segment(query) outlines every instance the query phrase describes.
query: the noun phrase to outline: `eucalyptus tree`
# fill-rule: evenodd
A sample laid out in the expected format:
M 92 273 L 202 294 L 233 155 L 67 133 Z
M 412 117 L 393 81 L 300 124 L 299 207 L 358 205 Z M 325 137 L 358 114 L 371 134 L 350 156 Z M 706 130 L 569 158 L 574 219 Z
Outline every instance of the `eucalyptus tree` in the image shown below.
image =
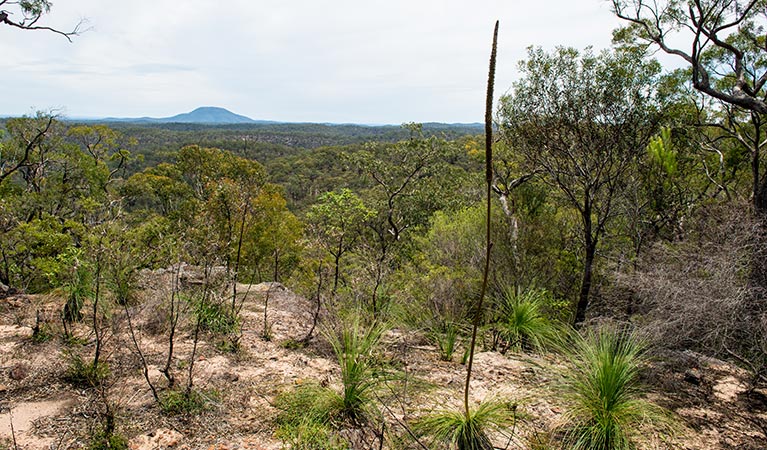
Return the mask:
M 333 258 L 333 295 L 337 292 L 340 275 L 340 264 L 342 256 L 353 249 L 362 233 L 365 222 L 371 217 L 372 213 L 355 193 L 345 188 L 340 190 L 324 193 L 318 198 L 318 202 L 311 207 L 306 216 L 310 231 L 317 239 L 319 243 Z
M 540 171 L 545 181 L 560 191 L 566 203 L 576 210 L 581 222 L 580 233 L 583 240 L 583 274 L 574 318 L 576 323 L 583 321 L 587 310 L 597 249 L 609 223 L 617 214 L 615 202 L 624 189 L 628 174 L 635 169 L 637 160 L 643 153 L 651 137 L 657 132 L 660 114 L 654 89 L 660 73 L 660 66 L 654 62 L 647 62 L 636 52 L 623 51 L 594 53 L 590 50 L 580 52 L 574 49 L 561 47 L 548 54 L 541 49 L 529 48 L 528 59 L 521 64 L 522 79 L 514 84 L 510 93 L 501 99 L 500 114 L 503 137 L 510 146 L 522 154 L 530 170 Z
M 616 31 L 614 37 L 619 44 L 635 46 L 654 46 L 685 61 L 689 68 L 689 77 L 694 88 L 719 102 L 715 107 L 722 117 L 717 123 L 725 133 L 738 140 L 751 155 L 753 209 L 761 216 L 767 214 L 767 177 L 765 173 L 762 148 L 765 140 L 761 128 L 764 121 L 762 115 L 767 114 L 767 50 L 764 25 L 767 21 L 767 2 L 763 0 L 669 0 L 649 2 L 645 0 L 613 0 L 613 9 L 616 15 L 627 22 L 627 26 Z M 749 135 L 740 132 L 746 128 L 750 129 Z

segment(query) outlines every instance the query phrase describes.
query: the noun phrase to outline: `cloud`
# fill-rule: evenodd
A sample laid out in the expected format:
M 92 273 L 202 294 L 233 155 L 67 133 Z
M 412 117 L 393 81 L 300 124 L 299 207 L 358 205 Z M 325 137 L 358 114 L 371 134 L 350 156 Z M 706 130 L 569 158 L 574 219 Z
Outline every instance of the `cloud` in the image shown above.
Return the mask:
M 517 75 L 517 61 L 525 56 L 525 47 L 535 44 L 550 48 L 558 44 L 582 47 L 593 43 L 598 49 L 609 45 L 611 29 L 619 24 L 601 0 L 523 2 L 504 0 L 479 0 L 470 3 L 456 0 L 383 1 L 231 0 L 227 2 L 148 0 L 109 2 L 93 0 L 70 0 L 56 3 L 47 21 L 64 29 L 86 15 L 94 29 L 76 38 L 73 44 L 53 34 L 15 31 L 0 27 L 1 68 L 7 92 L 0 113 L 11 114 L 27 112 L 30 105 L 65 105 L 72 115 L 120 116 L 143 115 L 173 115 L 203 104 L 223 106 L 256 118 L 280 120 L 397 123 L 405 121 L 478 121 L 483 115 L 483 94 L 492 25 L 496 18 L 501 19 L 497 90 L 504 93 Z

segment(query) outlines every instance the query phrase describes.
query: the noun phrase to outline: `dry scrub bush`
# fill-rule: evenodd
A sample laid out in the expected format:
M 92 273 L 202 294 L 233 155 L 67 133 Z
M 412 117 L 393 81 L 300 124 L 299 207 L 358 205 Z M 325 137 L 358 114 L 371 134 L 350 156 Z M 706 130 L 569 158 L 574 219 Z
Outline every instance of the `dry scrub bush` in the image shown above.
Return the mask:
M 766 264 L 767 243 L 762 226 L 746 212 L 748 207 L 743 205 L 729 204 L 702 209 L 697 212 L 683 241 L 674 243 L 660 242 L 651 247 L 638 262 L 637 269 L 631 273 L 618 275 L 618 284 L 631 290 L 639 300 L 643 325 L 658 344 L 673 349 L 690 349 L 732 360 L 752 371 L 755 380 L 765 381 L 767 366 L 767 297 L 764 284 L 755 275 L 754 267 Z

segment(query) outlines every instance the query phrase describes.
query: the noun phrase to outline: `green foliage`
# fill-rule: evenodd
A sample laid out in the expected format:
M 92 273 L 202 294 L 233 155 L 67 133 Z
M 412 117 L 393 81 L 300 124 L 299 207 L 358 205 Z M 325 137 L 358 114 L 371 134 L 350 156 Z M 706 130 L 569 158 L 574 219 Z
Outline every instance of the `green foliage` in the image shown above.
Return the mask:
M 87 448 L 89 450 L 125 450 L 130 449 L 128 439 L 121 435 L 116 433 L 108 433 L 104 431 L 99 431 L 92 435 Z
M 435 343 L 439 352 L 440 359 L 444 361 L 452 361 L 453 356 L 461 329 L 455 324 L 451 322 L 447 322 L 432 330 L 429 334 L 430 339 Z
M 586 331 L 584 335 L 574 334 L 565 352 L 569 365 L 562 375 L 561 396 L 567 403 L 565 444 L 572 450 L 628 450 L 636 448 L 635 438 L 639 436 L 639 426 L 652 422 L 659 423 L 665 421 L 661 409 L 641 398 L 644 390 L 640 384 L 640 371 L 647 361 L 646 344 L 637 335 L 608 328 L 603 328 L 596 331 Z
M 557 328 L 546 316 L 544 310 L 545 304 L 549 303 L 550 295 L 547 291 L 538 289 L 528 289 L 520 293 L 508 287 L 497 301 L 499 320 L 497 325 L 501 336 L 505 341 L 507 347 L 516 351 L 524 349 L 543 350 L 556 338 Z
M 488 436 L 490 432 L 504 432 L 510 428 L 516 423 L 517 415 L 517 405 L 506 401 L 490 400 L 482 403 L 467 414 L 462 410 L 447 410 L 434 413 L 421 418 L 415 423 L 414 428 L 418 433 L 430 437 L 435 443 L 447 445 L 451 448 L 459 450 L 490 450 L 494 448 Z
M 36 344 L 41 344 L 50 341 L 54 336 L 53 331 L 48 323 L 45 322 L 37 324 L 33 330 L 33 333 L 31 337 L 32 342 Z
M 349 447 L 347 442 L 333 434 L 333 428 L 341 417 L 342 405 L 340 396 L 331 390 L 312 384 L 298 385 L 293 391 L 283 392 L 275 400 L 275 407 L 281 411 L 276 418 L 277 429 L 276 436 L 290 445 L 290 448 L 307 450 L 334 449 L 342 450 Z
M 163 413 L 170 415 L 194 415 L 202 412 L 209 407 L 210 403 L 218 397 L 218 392 L 214 391 L 202 391 L 194 389 L 190 390 L 183 389 L 183 390 L 172 389 L 164 392 L 160 395 L 160 407 Z
M 352 316 L 337 330 L 326 330 L 325 334 L 335 354 L 341 369 L 342 392 L 341 397 L 341 411 L 352 423 L 357 424 L 363 423 L 369 418 L 372 401 L 371 393 L 379 383 L 375 369 L 373 357 L 373 353 L 377 347 L 383 334 L 386 330 L 385 326 L 377 322 L 367 325 L 363 325 L 359 316 Z
M 228 305 L 221 302 L 215 302 L 207 299 L 192 300 L 193 313 L 202 330 L 221 335 L 226 335 L 238 332 L 240 325 L 240 318 Z
M 81 321 L 83 316 L 81 311 L 85 301 L 93 295 L 93 290 L 92 286 L 93 278 L 92 270 L 89 263 L 83 260 L 83 251 L 79 249 L 70 249 L 71 251 L 61 254 L 58 259 L 62 261 L 64 266 L 69 268 L 66 281 L 63 287 L 67 297 L 62 313 L 63 319 L 67 322 L 77 322 Z
M 93 362 L 86 361 L 79 355 L 71 352 L 68 356 L 68 366 L 64 374 L 64 379 L 72 384 L 84 387 L 92 387 L 100 385 L 110 374 L 110 370 L 107 363 L 101 362 L 94 366 Z
M 652 138 L 647 147 L 648 154 L 652 163 L 656 165 L 671 178 L 676 174 L 678 165 L 677 158 L 677 152 L 672 148 L 671 134 L 671 130 L 668 126 L 661 129 L 661 134 Z

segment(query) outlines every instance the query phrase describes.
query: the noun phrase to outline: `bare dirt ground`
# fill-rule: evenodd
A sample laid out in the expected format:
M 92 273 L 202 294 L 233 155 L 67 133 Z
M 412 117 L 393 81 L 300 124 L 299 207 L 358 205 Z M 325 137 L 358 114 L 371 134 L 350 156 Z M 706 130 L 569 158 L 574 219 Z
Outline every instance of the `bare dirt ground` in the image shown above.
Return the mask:
M 14 448 L 13 435 L 18 449 L 85 448 L 89 436 L 98 429 L 103 408 L 100 395 L 105 392 L 117 411 L 117 430 L 129 439 L 131 449 L 280 449 L 285 447 L 274 435 L 275 395 L 305 382 L 339 388 L 339 368 L 326 344 L 317 338 L 305 347 L 295 350 L 284 344 L 304 337 L 312 322 L 313 304 L 278 285 L 263 284 L 251 286 L 239 285 L 239 293 L 248 292 L 242 312 L 243 328 L 239 352 L 223 352 L 216 337 L 204 335 L 198 347 L 194 363 L 194 387 L 210 397 L 210 407 L 196 416 L 163 415 L 151 395 L 127 329 L 124 312 L 114 312 L 106 346 L 111 375 L 101 391 L 75 386 L 63 380 L 72 354 L 92 357 L 94 342 L 87 318 L 74 329 L 82 345 L 64 345 L 56 319 L 62 300 L 52 296 L 14 296 L 0 300 L 0 448 Z M 747 373 L 728 364 L 691 353 L 675 357 L 673 365 L 660 359 L 649 368 L 646 383 L 653 388 L 649 399 L 668 410 L 674 425 L 664 432 L 646 432 L 641 448 L 705 450 L 728 449 L 767 449 L 767 391 L 747 392 Z M 563 406 L 551 389 L 560 361 L 550 355 L 506 354 L 486 351 L 476 355 L 471 401 L 502 397 L 518 403 L 522 419 L 511 438 L 496 436 L 495 445 L 501 448 L 544 448 L 551 431 L 562 421 Z M 385 335 L 381 357 L 399 370 L 401 381 L 396 399 L 382 386 L 383 413 L 389 429 L 404 434 L 401 424 L 423 412 L 461 404 L 465 370 L 458 351 L 454 362 L 440 361 L 436 350 L 418 333 L 394 329 Z M 165 310 L 162 301 L 168 294 L 162 274 L 146 285 L 138 304 L 130 309 L 138 335 L 138 342 L 149 363 L 150 378 L 161 392 L 168 384 L 159 370 L 167 357 L 167 331 L 160 319 Z M 186 324 L 179 329 L 172 368 L 181 383 L 185 383 L 192 348 L 191 329 Z M 31 335 L 37 312 L 51 324 L 52 340 L 35 343 Z M 268 290 L 269 298 L 267 319 L 271 326 L 271 340 L 264 340 L 264 305 Z

